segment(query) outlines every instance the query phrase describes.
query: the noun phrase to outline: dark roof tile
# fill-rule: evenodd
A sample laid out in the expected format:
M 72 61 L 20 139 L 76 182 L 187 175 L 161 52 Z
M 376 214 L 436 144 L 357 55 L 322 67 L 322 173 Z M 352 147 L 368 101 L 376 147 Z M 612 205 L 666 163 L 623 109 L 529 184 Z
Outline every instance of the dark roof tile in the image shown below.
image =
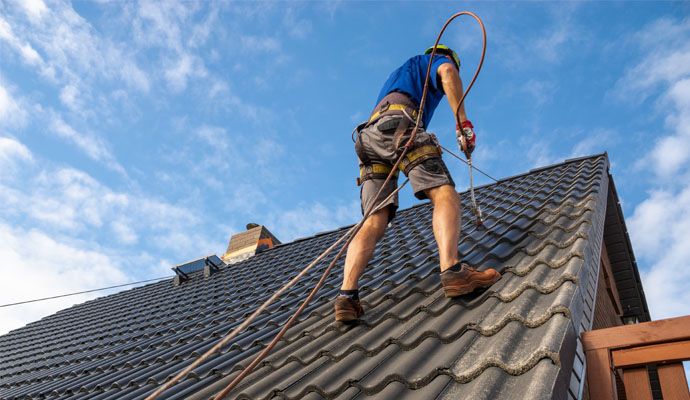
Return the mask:
M 438 276 L 438 257 L 431 224 L 431 205 L 427 202 L 400 211 L 378 246 L 360 282 L 361 296 L 366 312 L 359 324 L 345 325 L 333 322 L 333 301 L 342 280 L 342 259 L 330 274 L 322 290 L 264 361 L 232 392 L 229 398 L 356 399 L 365 397 L 405 399 L 462 398 L 550 398 L 556 385 L 578 387 L 583 361 L 576 354 L 575 332 L 591 320 L 592 273 L 601 244 L 608 190 L 607 157 L 600 154 L 533 171 L 478 188 L 475 193 L 484 214 L 484 225 L 478 228 L 471 217 L 463 218 L 463 233 L 459 247 L 460 256 L 481 268 L 496 268 L 504 275 L 490 289 L 451 300 L 444 297 Z M 349 226 L 280 245 L 205 277 L 198 271 L 178 287 L 166 280 L 77 305 L 0 337 L 0 384 L 3 399 L 62 397 L 81 399 L 141 399 L 188 365 L 236 327 L 312 259 L 348 230 Z M 275 303 L 267 307 L 247 329 L 163 395 L 167 398 L 209 399 L 232 380 L 261 352 L 312 288 L 332 258 L 330 254 Z M 621 266 L 615 273 L 631 280 Z M 467 201 L 462 213 L 470 215 Z

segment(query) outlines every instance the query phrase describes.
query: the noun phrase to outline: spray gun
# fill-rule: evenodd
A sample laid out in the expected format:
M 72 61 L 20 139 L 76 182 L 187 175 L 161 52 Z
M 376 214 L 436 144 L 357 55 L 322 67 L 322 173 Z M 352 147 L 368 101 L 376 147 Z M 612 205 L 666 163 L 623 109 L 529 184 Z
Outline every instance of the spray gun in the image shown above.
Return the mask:
M 482 214 L 481 209 L 476 202 L 474 193 L 472 173 L 472 160 L 470 156 L 468 156 L 468 161 L 470 181 L 470 185 L 471 201 L 472 201 L 471 208 L 471 214 L 476 216 L 476 222 L 477 226 L 481 226 L 483 222 L 482 219 Z
M 483 223 L 482 218 L 482 213 L 480 208 L 476 201 L 474 193 L 473 181 L 471 152 L 474 146 L 475 145 L 471 144 L 472 148 L 468 148 L 468 144 L 473 142 L 474 134 L 471 123 L 467 122 L 463 124 L 463 128 L 457 127 L 456 132 L 456 137 L 461 151 L 463 151 L 467 158 L 467 164 L 469 168 L 471 202 L 471 214 L 476 217 L 476 225 L 480 227 Z

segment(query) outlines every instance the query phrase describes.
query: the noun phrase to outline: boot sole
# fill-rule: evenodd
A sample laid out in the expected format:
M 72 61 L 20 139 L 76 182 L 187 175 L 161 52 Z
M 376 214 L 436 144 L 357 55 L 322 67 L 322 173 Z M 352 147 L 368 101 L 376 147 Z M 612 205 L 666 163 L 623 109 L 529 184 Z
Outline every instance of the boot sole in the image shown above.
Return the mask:
M 501 275 L 497 275 L 495 278 L 487 281 L 474 281 L 465 285 L 457 287 L 444 287 L 444 291 L 445 297 L 449 298 L 456 297 L 466 294 L 470 293 L 476 289 L 489 287 L 500 279 Z
M 357 320 L 358 318 L 355 313 L 351 312 L 337 312 L 335 317 L 336 321 L 343 322 L 348 322 Z

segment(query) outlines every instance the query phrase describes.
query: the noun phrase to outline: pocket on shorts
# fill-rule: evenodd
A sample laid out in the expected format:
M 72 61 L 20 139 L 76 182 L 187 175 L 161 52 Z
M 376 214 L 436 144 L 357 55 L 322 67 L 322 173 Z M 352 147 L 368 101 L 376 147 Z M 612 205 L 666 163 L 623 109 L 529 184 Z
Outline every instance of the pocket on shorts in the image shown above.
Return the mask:
M 422 162 L 419 166 L 425 171 L 431 174 L 438 175 L 442 174 L 447 176 L 442 159 L 439 157 L 431 158 Z
M 402 120 L 403 117 L 395 117 L 386 120 L 376 125 L 376 129 L 380 132 L 384 134 L 393 134 Z

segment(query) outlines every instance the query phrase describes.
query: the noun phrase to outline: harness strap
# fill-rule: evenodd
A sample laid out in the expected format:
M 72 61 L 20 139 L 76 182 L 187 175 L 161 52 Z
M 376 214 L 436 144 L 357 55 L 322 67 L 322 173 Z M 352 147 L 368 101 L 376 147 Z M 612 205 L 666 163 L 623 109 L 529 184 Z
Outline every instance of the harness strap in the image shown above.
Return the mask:
M 414 149 L 408 152 L 399 165 L 399 169 L 406 175 L 415 167 L 424 161 L 433 158 L 437 158 L 442 157 L 436 145 L 426 145 Z M 372 179 L 386 179 L 392 170 L 392 166 L 387 164 L 375 163 L 371 163 L 360 168 L 360 177 L 357 178 L 357 185 L 360 186 L 367 180 Z M 399 172 L 397 169 L 393 174 L 393 178 L 397 179 Z
M 361 187 L 361 184 L 367 180 L 372 179 L 386 179 L 392 170 L 392 166 L 386 164 L 376 163 L 371 163 L 360 168 L 360 176 L 357 180 L 357 185 Z M 393 174 L 393 178 L 396 179 L 398 178 L 398 169 Z
M 413 119 L 416 119 L 418 110 L 403 104 L 389 104 L 382 109 L 373 113 L 369 119 L 369 123 L 373 122 L 376 119 L 384 113 L 390 111 L 403 111 L 403 110 L 407 112 L 411 115 Z
M 436 145 L 426 145 L 416 148 L 415 148 L 408 152 L 399 165 L 399 169 L 406 175 L 416 166 L 428 159 L 442 157 Z
M 407 94 L 400 92 L 391 92 L 382 98 L 374 108 L 366 125 L 370 125 L 376 122 L 381 116 L 393 114 L 401 115 L 406 113 L 416 120 L 418 113 L 418 106 Z

